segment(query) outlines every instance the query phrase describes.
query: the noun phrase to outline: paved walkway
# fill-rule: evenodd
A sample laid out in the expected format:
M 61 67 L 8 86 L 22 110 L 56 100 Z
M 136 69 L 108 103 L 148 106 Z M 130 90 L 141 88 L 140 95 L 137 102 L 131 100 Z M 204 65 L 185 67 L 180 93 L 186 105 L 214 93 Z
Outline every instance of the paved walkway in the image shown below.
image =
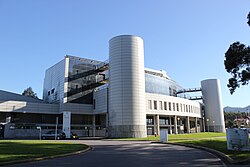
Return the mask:
M 52 167 L 56 166 L 65 167 L 99 167 L 97 166 L 106 167 L 168 167 L 187 166 L 205 167 L 209 166 L 214 167 L 221 167 L 225 166 L 222 161 L 213 155 L 205 151 L 197 149 L 180 146 L 163 144 L 155 143 L 151 143 L 147 141 L 123 141 L 101 140 L 79 140 L 74 142 L 84 143 L 93 147 L 93 150 L 85 153 L 72 156 L 58 158 L 52 159 L 21 164 L 12 165 L 11 167 Z

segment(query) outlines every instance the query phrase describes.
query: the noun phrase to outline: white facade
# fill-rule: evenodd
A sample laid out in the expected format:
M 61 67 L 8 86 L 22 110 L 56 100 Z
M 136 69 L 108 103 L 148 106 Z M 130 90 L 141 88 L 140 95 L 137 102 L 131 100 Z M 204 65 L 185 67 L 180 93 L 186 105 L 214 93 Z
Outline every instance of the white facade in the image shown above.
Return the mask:
M 109 43 L 109 69 L 110 73 L 109 84 L 109 123 L 110 137 L 146 137 L 146 127 L 145 98 L 145 85 L 144 62 L 144 52 L 143 41 L 140 37 L 127 35 L 123 35 L 112 38 Z
M 199 102 L 193 101 L 190 100 L 177 97 L 161 95 L 157 94 L 146 93 L 146 104 L 147 108 L 146 109 L 146 113 L 149 114 L 153 115 L 156 114 L 160 115 L 177 116 L 185 117 L 186 116 L 200 118 L 202 118 L 201 111 L 201 105 Z
M 219 132 L 225 132 L 224 113 L 223 114 L 222 98 L 221 93 L 220 80 L 216 79 L 207 79 L 209 80 L 205 80 L 201 81 L 201 85 L 202 91 L 203 101 L 205 105 L 205 120 L 207 123 L 208 128 L 212 131 Z

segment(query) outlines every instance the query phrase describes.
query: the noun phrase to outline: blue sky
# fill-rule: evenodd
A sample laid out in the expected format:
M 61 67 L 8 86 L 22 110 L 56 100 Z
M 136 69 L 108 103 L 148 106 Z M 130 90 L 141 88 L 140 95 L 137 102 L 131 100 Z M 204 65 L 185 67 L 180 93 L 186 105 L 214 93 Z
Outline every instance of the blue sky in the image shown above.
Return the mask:
M 247 24 L 247 15 L 250 10 L 250 1 L 244 0 L 239 1 L 233 0 L 211 0 L 207 1 L 191 0 L 187 1 L 183 0 L 73 0 L 0 0 L 0 77 L 1 75 L 0 89 L 18 93 L 22 93 L 25 88 L 31 86 L 41 99 L 42 95 L 43 82 L 45 70 L 62 59 L 67 54 L 87 58 L 99 60 L 104 60 L 108 59 L 108 42 L 113 36 L 124 34 L 130 34 L 137 35 L 143 38 L 145 43 L 145 66 L 149 68 L 166 70 L 168 75 L 173 79 L 180 83 L 184 88 L 196 87 L 200 87 L 200 81 L 204 79 L 217 78 L 221 80 L 223 103 L 224 106 L 237 106 L 242 107 L 250 105 L 249 99 L 250 85 L 237 89 L 234 95 L 231 96 L 226 85 L 227 81 L 230 76 L 224 69 L 224 55 L 230 44 L 237 41 L 250 45 L 250 28 Z

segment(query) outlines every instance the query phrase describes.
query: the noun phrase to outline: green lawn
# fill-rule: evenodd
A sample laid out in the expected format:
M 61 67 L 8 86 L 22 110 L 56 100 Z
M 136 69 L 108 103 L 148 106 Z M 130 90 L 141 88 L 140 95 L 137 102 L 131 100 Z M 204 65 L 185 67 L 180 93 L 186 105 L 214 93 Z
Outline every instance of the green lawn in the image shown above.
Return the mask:
M 0 140 L 0 164 L 9 161 L 23 160 L 28 159 L 46 157 L 51 157 L 62 154 L 78 151 L 88 148 L 88 146 L 82 144 L 78 144 L 66 142 L 47 141 L 35 140 Z
M 195 145 L 211 148 L 215 150 L 219 151 L 227 155 L 231 158 L 235 160 L 242 160 L 249 159 L 250 157 L 250 151 L 233 151 L 227 150 L 227 142 L 225 138 L 210 138 L 212 139 L 207 139 L 193 140 L 189 140 L 169 141 L 169 143 L 179 143 Z
M 174 141 L 181 140 L 185 140 L 189 139 L 189 140 L 193 139 L 194 140 L 200 139 L 219 137 L 217 138 L 222 137 L 222 138 L 227 136 L 226 135 L 225 133 L 224 133 L 204 132 L 206 133 L 200 133 L 184 134 L 178 134 L 174 135 L 176 134 L 168 135 L 168 137 L 169 141 L 173 140 Z M 117 140 L 144 140 L 155 141 L 159 141 L 160 139 L 160 137 L 158 136 L 154 137 L 156 136 L 149 136 L 145 138 L 124 138 L 114 139 Z
M 241 151 L 231 151 L 227 150 L 226 134 L 224 133 L 204 132 L 206 133 L 198 133 L 186 134 L 168 135 L 168 143 L 176 143 L 185 144 L 196 145 L 211 148 L 221 152 L 227 155 L 231 158 L 235 160 L 242 160 L 249 159 L 250 157 L 250 151 L 245 152 Z M 118 140 L 144 140 L 155 141 L 159 141 L 160 137 L 158 136 L 149 136 L 146 138 L 133 138 L 115 139 Z

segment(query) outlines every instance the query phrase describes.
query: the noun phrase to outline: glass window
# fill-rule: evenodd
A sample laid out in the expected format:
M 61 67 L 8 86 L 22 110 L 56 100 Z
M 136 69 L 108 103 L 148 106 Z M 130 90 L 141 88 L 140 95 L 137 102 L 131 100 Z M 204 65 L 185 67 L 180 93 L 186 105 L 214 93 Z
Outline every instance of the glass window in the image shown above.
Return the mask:
M 147 117 L 147 125 L 153 125 L 154 124 L 153 119 L 152 117 Z
M 175 111 L 175 103 L 173 103 L 173 111 Z
M 167 110 L 167 103 L 168 102 L 164 101 L 164 110 Z
M 180 104 L 180 110 L 182 113 L 182 104 Z
M 176 103 L 176 110 L 179 111 L 179 105 L 180 104 Z
M 160 118 L 159 121 L 160 125 L 168 125 L 169 123 L 168 124 L 168 119 L 166 118 Z
M 154 109 L 157 110 L 157 102 L 158 101 L 154 100 Z
M 182 89 L 180 85 L 173 81 L 160 76 L 154 75 L 146 72 L 145 75 L 145 91 L 148 93 L 152 93 L 166 95 L 171 95 L 171 97 L 173 93 L 173 89 L 178 90 L 178 89 Z M 171 86 L 171 90 L 169 89 Z
M 169 102 L 169 111 L 171 111 L 171 102 Z

